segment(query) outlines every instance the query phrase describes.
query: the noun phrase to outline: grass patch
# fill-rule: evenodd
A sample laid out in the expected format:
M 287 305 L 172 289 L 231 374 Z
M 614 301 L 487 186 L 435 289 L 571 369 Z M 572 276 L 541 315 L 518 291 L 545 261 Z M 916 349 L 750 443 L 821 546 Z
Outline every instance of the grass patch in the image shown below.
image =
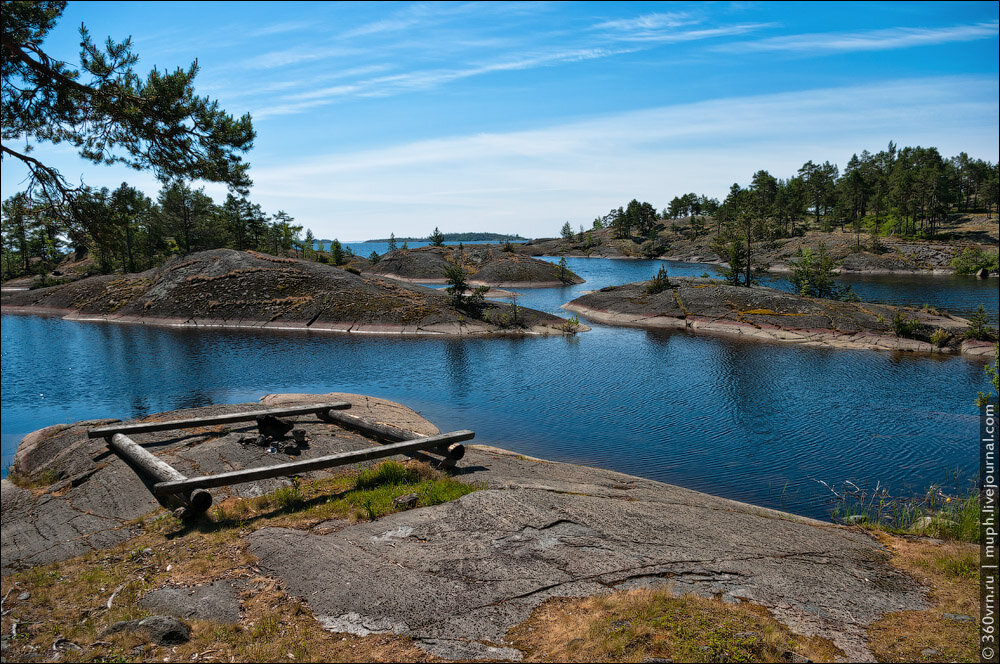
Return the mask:
M 33 475 L 23 475 L 17 471 L 14 467 L 10 467 L 6 479 L 18 487 L 26 489 L 40 489 L 48 487 L 63 479 L 64 475 L 60 472 L 54 469 L 50 468 Z
M 978 652 L 979 576 L 978 572 L 979 554 L 977 545 L 953 541 L 939 542 L 913 537 L 899 537 L 883 534 L 879 538 L 892 552 L 891 563 L 930 589 L 927 597 L 932 606 L 929 610 L 899 612 L 888 614 L 868 628 L 869 646 L 879 661 L 918 662 L 935 661 L 979 662 Z M 932 656 L 923 655 L 926 649 L 936 650 L 939 654 Z M 960 616 L 972 617 L 972 620 L 955 620 Z
M 69 639 L 84 649 L 70 652 L 73 661 L 255 661 L 427 661 L 432 658 L 404 637 L 389 635 L 362 637 L 330 634 L 315 620 L 308 606 L 286 594 L 277 580 L 262 575 L 246 541 L 250 533 L 263 527 L 309 528 L 332 519 L 347 521 L 375 518 L 402 509 L 391 501 L 404 493 L 418 493 L 418 506 L 440 504 L 477 490 L 481 486 L 462 483 L 421 463 L 386 461 L 371 469 L 352 471 L 314 481 L 299 481 L 257 498 L 227 497 L 202 518 L 188 524 L 162 511 L 132 522 L 141 534 L 119 546 L 4 576 L 0 581 L 0 596 L 8 594 L 1 629 L 9 635 L 17 622 L 17 634 L 3 654 L 8 661 L 51 660 L 55 653 L 47 652 L 58 638 Z M 134 649 L 144 644 L 143 637 L 125 633 L 103 636 L 104 630 L 116 621 L 138 619 L 150 614 L 137 603 L 149 591 L 167 584 L 194 586 L 220 579 L 238 581 L 241 594 L 241 621 L 233 626 L 205 620 L 191 620 L 192 640 L 177 647 L 149 646 L 140 653 Z M 26 591 L 31 598 L 23 602 L 17 598 Z
M 730 605 L 717 600 L 686 596 L 677 597 L 665 590 L 640 589 L 581 599 L 552 599 L 541 605 L 530 618 L 509 633 L 516 646 L 528 652 L 527 661 L 568 661 L 599 662 L 642 661 L 654 658 L 691 662 L 715 662 L 788 661 L 792 652 L 816 661 L 833 661 L 841 652 L 827 640 L 797 636 L 772 618 L 764 608 L 749 604 Z
M 878 484 L 870 491 L 851 482 L 845 482 L 841 493 L 834 491 L 837 499 L 831 510 L 833 520 L 897 534 L 915 534 L 968 542 L 978 543 L 980 538 L 979 515 L 980 504 L 978 491 L 974 488 L 963 493 L 960 489 L 955 489 L 953 495 L 947 495 L 939 485 L 932 485 L 923 496 L 907 497 L 895 497 Z

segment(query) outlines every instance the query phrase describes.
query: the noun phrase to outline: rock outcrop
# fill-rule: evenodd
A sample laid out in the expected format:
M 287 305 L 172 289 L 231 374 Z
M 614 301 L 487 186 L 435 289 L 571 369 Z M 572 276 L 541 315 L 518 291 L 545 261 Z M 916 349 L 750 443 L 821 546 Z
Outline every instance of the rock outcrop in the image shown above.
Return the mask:
M 173 259 L 162 266 L 139 274 L 95 276 L 72 283 L 35 290 L 5 293 L 2 301 L 3 313 L 52 313 L 79 320 L 138 323 L 183 326 L 282 328 L 364 333 L 471 335 L 495 333 L 514 334 L 564 334 L 568 329 L 563 318 L 520 307 L 516 325 L 503 317 L 508 307 L 494 303 L 480 303 L 474 308 L 457 307 L 444 293 L 416 285 L 359 274 L 320 263 L 220 248 Z
M 501 247 L 493 245 L 470 245 L 460 248 L 456 246 L 431 246 L 390 252 L 366 271 L 379 275 L 407 281 L 425 283 L 446 283 L 444 272 L 448 266 L 460 266 L 466 271 L 468 283 L 473 286 L 510 287 L 530 288 L 535 287 L 555 287 L 583 283 L 579 276 L 554 264 L 510 251 L 504 251 Z
M 941 353 L 961 352 L 966 355 L 980 357 L 991 353 L 992 343 L 962 340 L 969 323 L 966 319 L 905 307 L 804 297 L 765 287 L 736 287 L 717 280 L 692 278 L 670 279 L 670 287 L 658 293 L 647 293 L 647 281 L 606 288 L 582 296 L 563 306 L 567 310 L 580 314 L 591 320 L 608 324 L 652 328 L 676 328 L 702 332 L 734 335 L 747 338 L 822 346 Z M 893 324 L 898 312 L 901 322 Z
M 849 661 L 869 661 L 865 628 L 888 612 L 925 608 L 922 588 L 891 565 L 887 550 L 865 532 L 757 507 L 611 471 L 534 459 L 485 445 L 470 445 L 455 473 L 483 488 L 452 502 L 398 512 L 374 521 L 328 521 L 300 528 L 259 528 L 247 534 L 256 572 L 278 579 L 290 595 L 305 600 L 318 621 L 330 631 L 355 634 L 392 633 L 406 635 L 418 646 L 441 657 L 518 659 L 523 655 L 506 641 L 507 632 L 548 598 L 589 595 L 639 587 L 667 587 L 674 591 L 760 605 L 799 634 L 830 638 Z M 39 431 L 18 451 L 13 470 L 35 488 L 21 488 L 3 480 L 3 573 L 122 544 L 132 536 L 132 521 L 158 507 L 136 475 L 98 440 L 87 440 L 83 422 Z M 256 447 L 240 445 L 240 425 L 229 430 L 217 427 L 136 435 L 140 443 L 184 472 L 212 473 L 282 461 Z M 143 599 L 145 608 L 193 619 L 211 611 L 221 621 L 237 616 L 232 588 L 223 583 L 180 590 L 169 582 Z M 276 395 L 263 399 L 266 406 L 347 399 L 354 414 L 429 435 L 438 430 L 405 406 L 358 395 Z M 307 415 L 297 422 L 312 440 L 307 456 L 368 447 L 374 443 Z M 177 622 L 160 615 L 152 621 L 114 624 L 111 629 L 140 629 L 173 634 Z M 153 420 L 245 410 L 251 403 L 152 415 Z M 249 497 L 282 485 L 277 478 L 235 486 L 232 490 Z

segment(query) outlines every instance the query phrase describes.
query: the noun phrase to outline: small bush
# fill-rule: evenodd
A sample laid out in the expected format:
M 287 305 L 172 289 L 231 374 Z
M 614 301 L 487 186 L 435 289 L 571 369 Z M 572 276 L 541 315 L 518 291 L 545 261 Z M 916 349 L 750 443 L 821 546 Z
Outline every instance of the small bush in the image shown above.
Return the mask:
M 645 285 L 645 292 L 648 294 L 657 294 L 669 289 L 671 285 L 668 278 L 668 274 L 665 266 L 662 262 L 655 277 Z
M 578 318 L 574 316 L 565 321 L 560 327 L 561 330 L 568 333 L 576 333 L 580 325 Z
M 969 326 L 965 333 L 966 338 L 986 341 L 993 340 L 995 332 L 988 324 L 988 318 L 983 305 L 981 303 L 974 314 L 969 317 Z
M 900 309 L 896 309 L 892 321 L 892 328 L 894 333 L 897 337 L 914 338 L 916 333 L 920 327 L 920 322 L 915 319 L 908 319 L 904 318 Z
M 941 329 L 936 329 L 931 335 L 931 343 L 938 348 L 946 346 L 953 336 L 945 330 Z
M 988 253 L 977 247 L 967 247 L 953 258 L 951 265 L 958 274 L 968 275 L 975 274 L 981 269 L 985 268 L 992 272 L 998 271 L 998 252 Z
M 344 270 L 350 273 L 361 276 L 361 271 L 357 268 L 353 266 L 347 266 L 343 268 L 345 269 Z

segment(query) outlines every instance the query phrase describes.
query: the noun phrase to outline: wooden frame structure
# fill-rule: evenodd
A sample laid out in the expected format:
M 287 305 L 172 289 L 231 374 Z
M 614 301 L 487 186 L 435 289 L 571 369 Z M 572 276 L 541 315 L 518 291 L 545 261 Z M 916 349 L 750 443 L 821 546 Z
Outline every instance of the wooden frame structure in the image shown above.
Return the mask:
M 295 475 L 316 470 L 418 451 L 430 451 L 445 456 L 445 462 L 452 464 L 463 457 L 465 450 L 461 442 L 471 440 L 475 434 L 467 429 L 433 436 L 426 436 L 384 425 L 362 418 L 335 412 L 351 408 L 347 401 L 232 413 L 223 415 L 144 423 L 107 425 L 88 430 L 88 438 L 105 438 L 109 448 L 133 468 L 151 488 L 154 495 L 165 504 L 180 503 L 188 515 L 206 512 L 212 503 L 212 495 L 205 489 L 269 478 Z M 258 468 L 252 468 L 192 478 L 186 477 L 175 468 L 142 447 L 126 434 L 164 431 L 253 420 L 266 415 L 277 417 L 315 413 L 323 422 L 334 423 L 391 442 L 382 446 Z

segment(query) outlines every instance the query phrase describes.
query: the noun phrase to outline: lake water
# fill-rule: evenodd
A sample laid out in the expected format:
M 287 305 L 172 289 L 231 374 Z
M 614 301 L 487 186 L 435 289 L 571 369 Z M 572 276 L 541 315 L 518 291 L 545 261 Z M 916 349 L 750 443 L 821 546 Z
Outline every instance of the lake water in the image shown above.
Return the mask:
M 976 392 L 988 387 L 982 364 L 965 360 L 880 352 L 805 348 L 670 331 L 656 332 L 591 324 L 593 331 L 573 337 L 461 339 L 375 337 L 308 332 L 194 330 L 70 322 L 46 317 L 2 316 L 2 454 L 6 468 L 23 434 L 50 424 L 102 417 L 130 418 L 168 409 L 250 401 L 272 392 L 358 392 L 404 402 L 444 429 L 472 428 L 480 441 L 534 456 L 605 467 L 757 504 L 821 518 L 828 516 L 830 493 L 818 480 L 837 486 L 847 480 L 872 488 L 878 482 L 896 494 L 919 493 L 933 483 L 967 487 L 978 465 Z M 926 303 L 965 315 L 982 302 L 997 319 L 997 281 L 970 278 L 928 277 L 850 279 L 861 298 L 917 305 Z M 566 263 L 588 283 L 557 289 L 522 290 L 521 305 L 566 314 L 558 307 L 584 291 L 651 277 L 661 262 L 568 258 Z M 713 273 L 712 267 L 669 263 L 673 276 Z

